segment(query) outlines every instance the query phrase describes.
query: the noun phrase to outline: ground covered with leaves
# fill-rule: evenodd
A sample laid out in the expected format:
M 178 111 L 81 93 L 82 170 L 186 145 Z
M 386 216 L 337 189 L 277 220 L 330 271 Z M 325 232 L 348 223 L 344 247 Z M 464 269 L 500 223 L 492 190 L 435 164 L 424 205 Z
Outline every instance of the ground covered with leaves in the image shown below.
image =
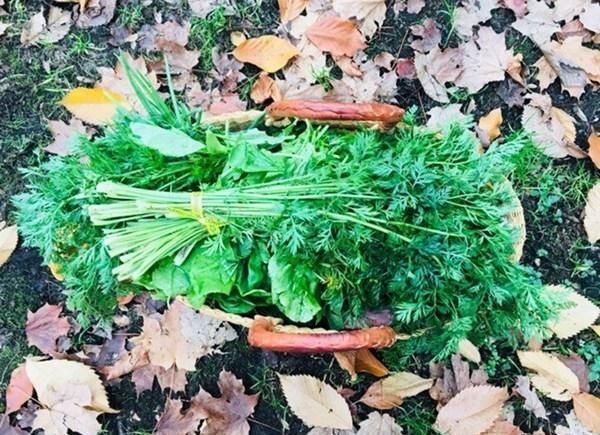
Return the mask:
M 598 182 L 600 147 L 600 5 L 590 0 L 467 0 L 457 1 L 411 0 L 190 0 L 186 1 L 108 0 L 32 2 L 0 0 L 0 279 L 0 383 L 1 401 L 0 433 L 21 434 L 37 429 L 50 434 L 141 433 L 266 434 L 483 434 L 600 434 L 600 327 L 597 323 L 600 298 L 600 186 Z M 493 336 L 483 337 L 476 346 L 464 339 L 455 355 L 438 360 L 399 341 L 392 349 L 305 356 L 264 351 L 247 346 L 246 329 L 198 312 L 180 300 L 167 303 L 125 290 L 108 298 L 90 287 L 65 301 L 61 271 L 41 260 L 47 254 L 22 245 L 11 198 L 26 190 L 23 168 L 34 170 L 52 155 L 69 156 L 78 136 L 98 137 L 118 106 L 144 111 L 127 78 L 124 62 L 130 62 L 168 100 L 166 65 L 172 74 L 173 96 L 213 117 L 241 110 L 262 109 L 272 101 L 303 99 L 349 102 L 380 101 L 411 109 L 416 122 L 446 134 L 452 122 L 473 119 L 472 136 L 485 149 L 510 143 L 513 133 L 522 129 L 534 140 L 513 157 L 509 178 L 524 208 L 527 234 L 520 263 L 535 269 L 551 291 L 566 292 L 572 303 L 548 328 L 551 338 L 510 346 Z M 375 323 L 391 323 L 378 313 Z

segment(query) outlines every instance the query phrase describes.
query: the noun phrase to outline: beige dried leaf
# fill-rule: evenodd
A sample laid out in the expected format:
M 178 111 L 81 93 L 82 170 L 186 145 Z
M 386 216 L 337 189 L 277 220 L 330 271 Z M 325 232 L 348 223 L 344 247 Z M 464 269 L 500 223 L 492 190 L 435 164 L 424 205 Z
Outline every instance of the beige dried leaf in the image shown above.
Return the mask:
M 278 374 L 282 388 L 288 404 L 293 413 L 301 419 L 306 425 L 311 426 L 339 429 L 352 429 L 352 417 L 348 405 L 342 396 L 336 392 L 334 388 L 314 377 L 306 375 L 297 375 L 291 376 Z
M 247 39 L 239 44 L 233 52 L 234 57 L 241 62 L 250 63 L 258 67 L 267 72 L 275 72 L 282 68 L 288 63 L 290 59 L 298 55 L 299 51 L 288 41 L 273 35 L 265 35 L 260 37 Z
M 546 89 L 555 81 L 558 76 L 553 68 L 546 58 L 547 57 L 541 56 L 536 62 L 533 66 L 537 68 L 537 73 L 536 77 L 539 83 L 539 88 L 541 92 Z
M 18 243 L 18 231 L 16 225 L 5 227 L 5 223 L 0 221 L 1 226 L 0 235 L 0 267 L 7 262 L 10 257 L 16 248 Z
M 362 36 L 352 21 L 335 16 L 322 16 L 312 24 L 306 31 L 306 37 L 316 46 L 323 51 L 329 52 L 335 56 L 347 56 L 351 57 L 355 56 L 358 51 L 366 48 Z
M 281 23 L 285 24 L 293 20 L 299 16 L 306 8 L 309 3 L 309 0 L 278 0 L 278 4 L 280 13 Z
M 334 356 L 340 367 L 345 370 L 350 374 L 352 381 L 356 380 L 358 372 L 366 372 L 378 377 L 386 376 L 389 372 L 387 368 L 376 358 L 370 350 L 366 349 L 362 349 L 357 351 L 335 352 Z
M 555 400 L 562 401 L 568 401 L 572 399 L 573 395 L 579 392 L 579 381 L 576 375 L 563 363 L 555 356 L 541 351 L 519 351 L 517 354 L 522 365 L 536 372 L 531 378 L 532 384 L 543 394 Z
M 595 433 L 600 433 L 600 398 L 587 393 L 578 393 L 573 398 L 574 412 L 585 428 Z
M 551 292 L 566 293 L 568 301 L 574 305 L 565 309 L 560 312 L 556 321 L 549 326 L 559 339 L 565 339 L 575 335 L 594 324 L 600 313 L 600 308 L 585 297 L 572 290 L 562 285 L 549 285 L 545 288 Z
M 584 210 L 584 226 L 589 242 L 593 244 L 600 240 L 600 183 L 596 183 L 588 193 L 586 203 Z
M 512 23 L 512 27 L 532 40 L 539 46 L 540 46 L 551 40 L 552 35 L 561 29 L 560 25 L 554 22 L 554 18 L 553 9 L 547 6 L 545 1 L 528 1 L 527 8 L 530 10 L 528 14 Z
M 430 388 L 433 384 L 433 379 L 426 379 L 412 373 L 406 372 L 398 372 L 386 378 L 373 383 L 359 400 L 361 402 L 371 407 L 382 410 L 386 409 L 390 409 L 401 405 L 404 399 L 418 394 Z
M 374 34 L 384 21 L 386 13 L 386 4 L 385 0 L 333 0 L 333 9 L 342 17 L 347 19 L 354 18 L 359 21 L 359 28 L 364 36 L 370 37 Z
M 440 409 L 436 422 L 436 428 L 445 434 L 458 435 L 482 433 L 491 427 L 500 415 L 503 406 L 508 397 L 507 389 L 485 385 L 467 388 L 450 400 L 447 405 Z
M 394 418 L 387 414 L 383 414 L 376 412 L 371 412 L 366 419 L 359 424 L 359 428 L 355 435 L 402 435 L 404 430 L 395 422 Z

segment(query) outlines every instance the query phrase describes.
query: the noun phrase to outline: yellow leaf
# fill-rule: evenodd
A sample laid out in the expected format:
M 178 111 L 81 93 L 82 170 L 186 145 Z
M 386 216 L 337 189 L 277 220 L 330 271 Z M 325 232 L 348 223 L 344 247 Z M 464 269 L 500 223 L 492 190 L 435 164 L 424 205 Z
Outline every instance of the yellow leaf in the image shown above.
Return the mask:
M 390 409 L 401 405 L 404 399 L 418 394 L 430 388 L 433 384 L 433 379 L 424 379 L 412 373 L 406 372 L 399 372 L 376 382 L 369 387 L 365 393 L 359 400 L 369 406 L 378 409 Z
M 599 398 L 587 393 L 579 393 L 573 397 L 574 410 L 577 417 L 586 429 L 595 433 L 600 433 L 600 398 Z
M 279 374 L 279 377 L 284 395 L 292 412 L 308 426 L 313 426 L 337 429 L 353 429 L 352 418 L 348 405 L 343 397 L 332 387 L 316 378 L 306 375 L 287 376 Z
M 17 226 L 12 226 L 4 227 L 4 222 L 0 222 L 2 224 L 0 232 L 0 266 L 6 263 L 12 254 L 16 247 L 18 243 L 18 237 Z
M 496 108 L 484 116 L 479 119 L 478 126 L 479 132 L 485 136 L 482 140 L 482 142 L 486 142 L 485 146 L 487 145 L 500 136 L 500 127 L 503 121 L 502 112 L 500 108 Z
M 588 153 L 590 158 L 596 167 L 596 168 L 600 169 L 600 136 L 593 129 L 588 139 L 589 148 Z
M 308 4 L 310 0 L 278 0 L 278 4 L 280 13 L 281 21 L 284 24 L 297 18 L 304 10 Z
M 481 357 L 478 349 L 472 342 L 467 339 L 462 339 L 458 345 L 458 351 L 462 356 L 471 361 L 478 364 L 481 362 Z
M 506 388 L 495 387 L 488 385 L 483 385 L 466 388 L 448 402 L 444 407 L 440 409 L 435 425 L 440 432 L 451 435 L 479 434 L 485 431 L 491 427 L 499 416 L 505 401 L 509 398 Z
M 583 330 L 591 326 L 596 320 L 600 314 L 600 308 L 583 296 L 564 286 L 560 285 L 550 285 L 545 287 L 550 291 L 557 292 L 567 292 L 567 300 L 574 305 L 564 310 L 559 313 L 557 320 L 550 325 L 550 329 L 555 333 L 557 337 L 563 339 L 571 337 L 577 334 Z
M 387 368 L 374 356 L 370 350 L 366 349 L 362 349 L 357 351 L 337 352 L 334 353 L 334 357 L 342 369 L 346 370 L 351 376 L 352 380 L 356 380 L 357 372 L 364 372 L 369 373 L 375 376 L 380 377 L 387 375 L 389 372 Z
M 595 184 L 589 192 L 588 191 L 587 199 L 584 211 L 584 227 L 586 231 L 589 242 L 593 244 L 600 240 L 600 182 Z
M 61 104 L 67 108 L 74 116 L 85 122 L 96 125 L 104 125 L 110 123 L 117 111 L 119 107 L 129 110 L 131 106 L 123 95 L 100 87 L 92 88 L 86 88 L 80 87 L 72 90 L 61 99 Z
M 59 264 L 58 263 L 50 262 L 48 265 L 49 268 L 51 273 L 56 280 L 61 282 L 64 281 L 64 276 L 61 272 L 61 268 Z
M 568 401 L 572 399 L 573 395 L 579 393 L 579 381 L 576 375 L 564 364 L 555 356 L 539 351 L 518 351 L 518 356 L 520 361 L 523 366 L 537 372 L 531 379 L 532 384 L 542 393 L 555 400 L 562 401 Z
M 299 54 L 299 51 L 288 41 L 272 35 L 265 35 L 260 37 L 248 39 L 239 44 L 233 52 L 234 57 L 242 62 L 250 63 L 268 72 L 275 72 L 284 67 L 290 59 Z

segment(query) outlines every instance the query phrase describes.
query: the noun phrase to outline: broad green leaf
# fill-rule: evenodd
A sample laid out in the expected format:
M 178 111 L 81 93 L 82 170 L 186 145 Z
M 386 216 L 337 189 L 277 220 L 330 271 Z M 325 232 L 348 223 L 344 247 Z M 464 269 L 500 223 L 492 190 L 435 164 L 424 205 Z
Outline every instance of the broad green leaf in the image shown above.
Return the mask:
M 151 148 L 166 156 L 173 157 L 183 157 L 201 150 L 206 146 L 204 144 L 193 139 L 183 132 L 176 129 L 166 129 L 153 125 L 139 122 L 135 122 L 130 125 L 132 133 L 137 136 L 142 144 Z

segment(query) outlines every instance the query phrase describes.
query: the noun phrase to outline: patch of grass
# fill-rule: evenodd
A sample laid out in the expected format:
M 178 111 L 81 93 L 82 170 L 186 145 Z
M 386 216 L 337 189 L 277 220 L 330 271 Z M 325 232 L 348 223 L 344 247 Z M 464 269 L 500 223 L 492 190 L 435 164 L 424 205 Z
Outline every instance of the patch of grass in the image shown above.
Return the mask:
M 122 26 L 130 30 L 137 30 L 144 23 L 145 19 L 143 12 L 143 4 L 136 2 L 129 2 L 131 3 L 124 4 L 118 7 L 117 12 L 117 23 Z
M 326 92 L 330 91 L 332 89 L 331 78 L 332 80 L 331 73 L 331 67 L 325 67 L 317 69 L 313 68 L 311 72 L 314 80 L 321 85 Z
M 446 30 L 446 35 L 442 42 L 444 47 L 448 47 L 454 40 L 457 35 L 456 35 L 455 31 L 456 27 L 457 9 L 457 3 L 449 0 L 444 0 L 442 7 L 439 11 L 439 14 L 443 19 L 447 26 L 443 26 Z
M 88 33 L 80 32 L 78 33 L 74 33 L 69 36 L 69 49 L 68 54 L 76 56 L 84 56 L 88 55 L 93 46 L 91 39 Z
M 397 423 L 402 427 L 405 433 L 417 435 L 429 435 L 433 433 L 432 430 L 433 425 L 436 419 L 435 406 L 424 405 L 421 400 L 415 397 L 407 399 L 397 411 L 398 416 L 396 419 Z
M 194 18 L 191 23 L 190 38 L 190 47 L 200 50 L 199 63 L 198 68 L 203 72 L 209 71 L 213 65 L 212 58 L 213 49 L 218 45 L 222 38 L 224 32 L 227 27 L 228 21 L 224 7 L 218 7 L 208 15 L 206 19 Z
M 251 385 L 247 389 L 253 393 L 260 393 L 260 400 L 265 403 L 273 409 L 282 422 L 287 422 L 290 416 L 290 409 L 279 386 L 279 382 L 276 371 L 264 365 L 260 365 L 251 370 L 248 374 L 252 381 Z

